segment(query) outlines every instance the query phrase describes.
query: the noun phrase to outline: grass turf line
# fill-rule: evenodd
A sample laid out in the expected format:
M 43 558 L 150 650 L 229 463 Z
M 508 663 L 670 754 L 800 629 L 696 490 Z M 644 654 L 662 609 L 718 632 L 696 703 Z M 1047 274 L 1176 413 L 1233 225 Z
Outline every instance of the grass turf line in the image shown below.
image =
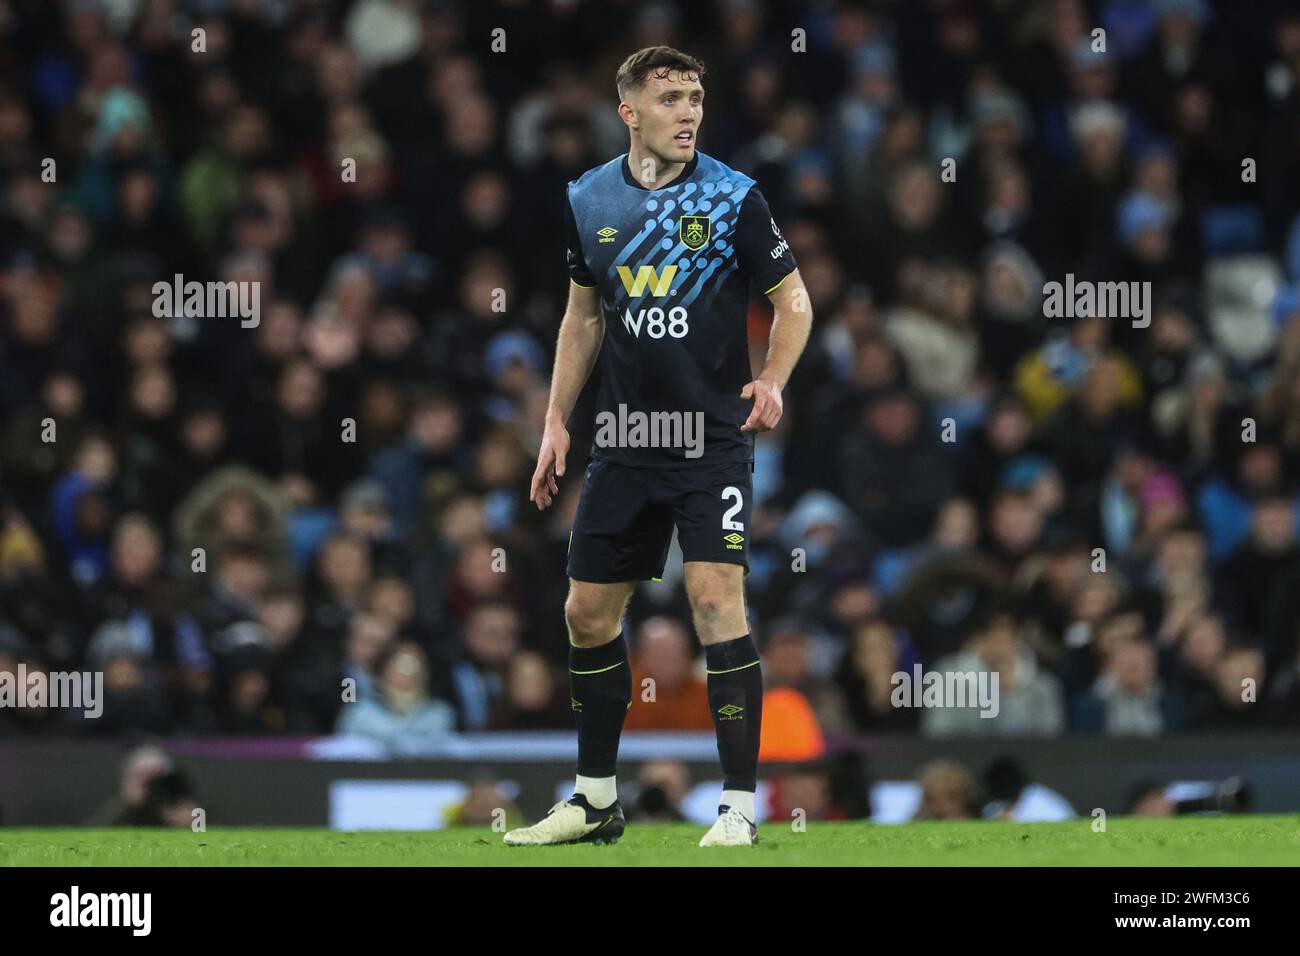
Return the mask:
M 1013 824 L 1000 822 L 922 823 L 888 826 L 865 823 L 812 823 L 802 834 L 772 822 L 760 826 L 760 843 L 752 848 L 698 848 L 702 826 L 632 824 L 617 846 L 504 847 L 500 835 L 487 828 L 462 828 L 423 832 L 342 832 L 314 829 L 211 828 L 206 834 L 180 830 L 0 829 L 0 865 L 13 866 L 657 866 L 816 866 L 820 865 L 989 866 L 1300 866 L 1300 816 L 1219 818 L 1109 819 L 1106 833 L 1093 833 L 1091 818 L 1052 824 Z

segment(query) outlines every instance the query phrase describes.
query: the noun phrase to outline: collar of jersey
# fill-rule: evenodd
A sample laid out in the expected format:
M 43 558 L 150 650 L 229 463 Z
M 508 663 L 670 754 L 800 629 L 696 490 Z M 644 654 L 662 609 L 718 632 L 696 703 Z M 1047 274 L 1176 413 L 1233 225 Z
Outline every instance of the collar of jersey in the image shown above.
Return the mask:
M 643 191 L 657 191 L 675 186 L 685 181 L 697 168 L 699 160 L 698 148 L 691 159 L 674 179 L 654 190 L 649 189 L 638 182 L 632 174 L 627 161 L 627 154 L 623 155 L 620 164 L 625 182 L 633 187 Z

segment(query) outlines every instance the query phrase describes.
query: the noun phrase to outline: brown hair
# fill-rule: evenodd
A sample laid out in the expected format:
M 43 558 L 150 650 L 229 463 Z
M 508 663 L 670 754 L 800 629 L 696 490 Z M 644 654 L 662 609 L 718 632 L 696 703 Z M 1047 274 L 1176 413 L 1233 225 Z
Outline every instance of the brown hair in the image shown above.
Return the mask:
M 692 56 L 671 47 L 660 45 L 641 49 L 628 57 L 621 65 L 616 75 L 616 84 L 620 99 L 626 99 L 627 94 L 641 89 L 650 75 L 663 78 L 674 72 L 679 72 L 692 81 L 698 79 L 706 72 L 703 62 Z

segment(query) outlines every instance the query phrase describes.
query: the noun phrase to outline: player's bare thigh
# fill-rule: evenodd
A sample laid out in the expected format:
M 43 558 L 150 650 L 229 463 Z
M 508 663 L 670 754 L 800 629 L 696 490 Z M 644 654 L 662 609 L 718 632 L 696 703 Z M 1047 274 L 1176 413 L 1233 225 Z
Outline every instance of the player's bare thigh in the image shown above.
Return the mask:
M 739 565 L 716 562 L 701 562 L 691 561 L 684 564 L 686 586 L 696 629 L 702 644 L 711 645 L 735 639 L 749 633 L 744 594 L 744 568 Z
M 601 646 L 615 639 L 621 632 L 621 621 L 636 582 L 598 583 L 570 579 L 569 593 L 565 606 L 565 618 L 572 646 L 587 648 Z

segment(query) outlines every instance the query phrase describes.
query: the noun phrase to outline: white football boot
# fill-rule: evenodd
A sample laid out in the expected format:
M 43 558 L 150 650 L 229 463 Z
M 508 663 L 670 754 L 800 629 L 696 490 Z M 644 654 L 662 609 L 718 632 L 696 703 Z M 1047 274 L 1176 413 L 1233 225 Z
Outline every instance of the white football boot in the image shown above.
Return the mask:
M 623 834 L 626 823 L 624 814 L 618 801 L 605 809 L 592 808 L 584 795 L 576 794 L 569 799 L 556 804 L 541 821 L 531 826 L 508 831 L 504 836 L 505 844 L 513 846 L 535 846 L 587 842 L 599 845 L 616 843 Z
M 722 812 L 709 830 L 700 841 L 700 847 L 719 846 L 751 846 L 757 841 L 757 827 L 735 807 L 720 808 Z

